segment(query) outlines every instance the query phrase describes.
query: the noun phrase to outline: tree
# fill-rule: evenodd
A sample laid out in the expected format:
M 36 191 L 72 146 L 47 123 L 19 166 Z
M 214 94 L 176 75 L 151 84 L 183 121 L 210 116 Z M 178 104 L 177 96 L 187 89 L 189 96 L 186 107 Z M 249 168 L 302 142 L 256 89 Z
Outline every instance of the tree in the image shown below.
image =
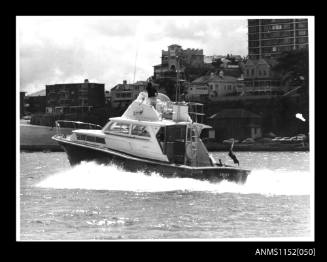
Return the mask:
M 278 64 L 277 64 L 272 68 L 274 72 L 281 73 L 284 84 L 288 83 L 291 85 L 299 85 L 303 87 L 304 91 L 308 92 L 309 80 L 309 66 L 308 53 L 308 49 L 304 48 L 290 51 L 282 53 L 277 59 Z
M 191 82 L 197 78 L 210 73 L 213 72 L 215 68 L 212 65 L 208 64 L 209 65 L 204 65 L 200 67 L 196 67 L 192 66 L 189 65 L 185 66 L 185 70 L 184 71 L 186 80 Z
M 212 62 L 212 64 L 214 67 L 219 69 L 222 63 L 221 58 L 216 58 L 218 59 L 214 59 Z
M 287 99 L 288 100 L 283 101 L 282 107 L 285 111 L 280 113 L 283 115 L 281 122 L 285 123 L 285 127 L 289 126 L 292 127 L 292 124 L 289 123 L 292 118 L 294 123 L 294 112 L 297 111 L 297 112 L 301 111 L 307 120 L 301 127 L 303 130 L 308 129 L 309 123 L 309 60 L 309 56 L 308 49 L 304 48 L 305 49 L 298 49 L 283 53 L 281 55 L 277 60 L 278 64 L 271 68 L 276 72 L 281 73 L 284 84 L 287 83 L 292 86 L 298 86 L 302 87 L 298 91 L 301 95 L 300 100 L 295 103 L 297 108 L 298 109 L 290 110 L 287 107 L 291 100 Z
M 161 78 L 156 81 L 157 84 L 159 84 L 160 88 L 164 90 L 169 98 L 173 100 L 175 98 L 176 88 L 176 79 L 172 78 Z

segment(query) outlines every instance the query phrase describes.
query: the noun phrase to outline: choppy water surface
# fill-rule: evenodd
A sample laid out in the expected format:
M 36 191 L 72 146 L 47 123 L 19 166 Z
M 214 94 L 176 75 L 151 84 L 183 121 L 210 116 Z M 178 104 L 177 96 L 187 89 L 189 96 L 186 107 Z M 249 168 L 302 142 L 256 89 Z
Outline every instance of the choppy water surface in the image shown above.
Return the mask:
M 244 186 L 225 181 L 216 184 L 187 178 L 163 178 L 156 174 L 149 176 L 142 173 L 133 173 L 124 171 L 114 166 L 99 165 L 93 162 L 84 162 L 72 168 L 69 164 L 65 153 L 29 153 L 21 152 L 20 157 L 20 239 L 25 240 L 63 240 L 172 239 L 231 239 L 242 238 L 246 239 L 263 238 L 268 240 L 272 238 L 312 238 L 311 219 L 310 194 L 313 190 L 314 175 L 309 170 L 309 152 L 236 152 L 242 166 L 253 170 Z M 221 158 L 224 162 L 231 164 L 226 153 L 212 153 L 216 159 Z

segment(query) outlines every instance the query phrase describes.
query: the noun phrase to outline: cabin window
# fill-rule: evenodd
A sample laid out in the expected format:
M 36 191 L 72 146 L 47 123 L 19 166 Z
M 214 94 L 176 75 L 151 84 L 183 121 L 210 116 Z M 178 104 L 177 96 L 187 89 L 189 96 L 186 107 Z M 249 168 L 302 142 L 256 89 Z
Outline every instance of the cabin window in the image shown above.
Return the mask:
M 86 136 L 86 141 L 93 142 L 95 142 L 95 137 L 91 136 Z
M 100 137 L 92 136 L 84 135 L 80 134 L 76 134 L 77 139 L 79 140 L 93 142 L 105 144 L 105 139 Z
M 128 135 L 129 133 L 129 129 L 130 125 L 125 123 L 113 122 L 113 123 L 109 125 L 109 127 L 104 131 L 107 132 L 120 134 L 124 134 Z
M 134 125 L 132 126 L 131 135 L 142 136 L 146 137 L 150 137 L 150 133 L 147 131 L 146 126 L 138 125 Z
M 84 135 L 77 135 L 77 139 L 80 140 L 85 140 L 86 136 Z
M 175 125 L 171 126 L 167 126 L 166 129 L 166 141 L 170 142 L 179 141 L 185 141 L 186 135 L 186 126 L 184 125 Z
M 77 139 L 80 140 L 85 140 L 85 135 L 76 134 Z
M 104 138 L 96 137 L 96 142 L 99 143 L 105 144 L 105 139 Z
M 93 142 L 105 144 L 105 139 L 103 138 L 98 137 L 94 136 L 91 136 L 78 134 L 76 135 L 78 140 Z

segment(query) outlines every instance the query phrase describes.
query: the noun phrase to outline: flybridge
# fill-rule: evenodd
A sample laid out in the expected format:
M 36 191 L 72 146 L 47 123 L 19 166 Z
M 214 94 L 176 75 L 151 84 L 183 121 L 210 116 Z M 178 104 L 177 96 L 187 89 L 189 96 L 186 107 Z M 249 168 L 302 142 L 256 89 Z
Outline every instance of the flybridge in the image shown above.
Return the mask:
M 186 122 L 193 123 L 191 122 L 203 123 L 204 117 L 203 109 L 203 105 L 199 103 L 172 102 L 166 95 L 159 93 L 156 100 L 157 100 L 155 107 L 151 105 L 145 92 L 141 92 L 138 97 L 128 108 L 122 116 L 122 118 L 130 119 L 134 119 L 140 121 L 151 121 L 153 122 L 166 120 L 170 120 L 174 122 Z

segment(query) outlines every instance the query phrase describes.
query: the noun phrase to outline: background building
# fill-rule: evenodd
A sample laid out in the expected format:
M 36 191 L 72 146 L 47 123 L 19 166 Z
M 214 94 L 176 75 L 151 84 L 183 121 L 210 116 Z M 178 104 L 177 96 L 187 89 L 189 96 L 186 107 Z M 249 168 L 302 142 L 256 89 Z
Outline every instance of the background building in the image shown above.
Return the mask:
M 154 79 L 167 78 L 176 78 L 176 70 L 179 69 L 180 71 L 180 78 L 184 80 L 184 73 L 185 67 L 204 67 L 204 57 L 202 49 L 182 49 L 182 47 L 175 44 L 168 46 L 168 51 L 162 49 L 161 64 L 154 66 Z
M 236 96 L 241 94 L 244 90 L 244 86 L 243 79 L 231 76 L 225 76 L 223 71 L 220 71 L 219 75 L 212 73 L 209 75 L 202 76 L 191 82 L 187 90 L 187 100 L 206 102 L 219 100 L 219 98 L 227 96 Z
M 231 76 L 225 76 L 222 70 L 217 77 L 217 75 L 214 75 L 214 77 L 210 78 L 208 82 L 209 88 L 209 100 L 212 101 L 218 100 L 219 97 L 228 96 L 236 96 L 240 95 L 243 91 L 244 90 L 244 86 L 243 79 L 238 78 Z
M 24 103 L 25 97 L 25 93 L 27 92 L 20 92 L 20 118 L 24 116 L 24 110 L 25 112 L 24 108 L 24 104 L 26 103 Z
M 46 97 L 45 90 L 41 90 L 34 93 L 25 96 L 24 103 L 24 109 L 25 113 L 29 114 L 40 113 L 44 113 L 46 108 Z
M 308 47 L 308 23 L 307 19 L 248 19 L 248 48 L 249 58 L 256 59 L 267 57 L 275 57 L 283 52 Z
M 84 112 L 88 111 L 92 108 L 99 107 L 103 107 L 105 104 L 105 95 L 104 84 L 90 83 L 87 79 L 82 83 L 57 84 L 53 85 L 46 85 L 46 112 L 49 113 L 57 112 L 64 113 L 71 113 Z
M 135 83 L 131 84 L 127 84 L 127 83 L 126 79 L 125 81 L 124 79 L 123 84 L 119 84 L 112 88 L 110 92 L 111 99 L 111 103 L 112 107 L 116 108 L 121 107 L 123 108 L 130 104 L 130 103 L 136 99 L 139 93 L 146 90 L 147 82 L 145 81 L 138 81 Z M 158 88 L 158 86 L 159 85 L 153 84 L 157 89 L 159 92 Z
M 111 95 L 110 91 L 106 90 L 105 93 L 105 104 L 109 105 L 111 102 Z
M 277 64 L 276 60 L 267 58 L 263 59 L 248 59 L 244 67 L 244 80 L 245 88 L 244 90 L 245 94 L 249 95 L 282 94 L 280 75 L 273 71 L 272 68 Z
M 227 56 L 221 55 L 213 55 L 209 56 L 204 56 L 204 63 L 207 64 L 213 64 L 211 63 L 218 59 L 222 59 L 226 57 Z
M 187 90 L 186 99 L 190 101 L 198 101 L 203 102 L 208 101 L 209 91 L 209 87 L 208 82 L 211 76 L 209 75 L 205 75 L 207 76 L 202 76 L 196 79 L 189 84 Z
M 215 131 L 215 136 L 217 141 L 220 142 L 226 139 L 234 138 L 238 140 L 242 140 L 246 138 L 257 138 L 262 136 L 262 129 L 261 127 L 262 117 L 249 111 L 242 109 L 225 109 L 209 117 L 208 121 Z

